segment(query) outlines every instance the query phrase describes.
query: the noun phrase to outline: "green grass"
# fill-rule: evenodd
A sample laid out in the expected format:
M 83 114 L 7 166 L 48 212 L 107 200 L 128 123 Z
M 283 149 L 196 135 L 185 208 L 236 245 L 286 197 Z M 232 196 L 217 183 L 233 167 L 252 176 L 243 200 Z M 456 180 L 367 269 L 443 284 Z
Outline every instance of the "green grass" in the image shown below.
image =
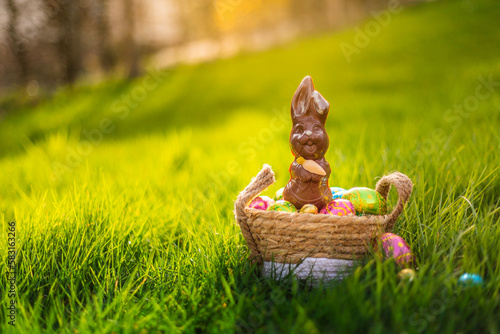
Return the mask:
M 453 105 L 472 101 L 480 76 L 500 82 L 500 7 L 493 1 L 480 0 L 471 5 L 460 1 L 444 1 L 405 8 L 348 63 L 339 49 L 340 42 L 354 43 L 354 29 L 314 36 L 269 51 L 157 73 L 159 85 L 150 82 L 144 98 L 140 95 L 144 77 L 131 82 L 113 81 L 63 90 L 32 108 L 9 98 L 3 105 L 9 112 L 0 124 L 0 215 L 4 232 L 9 221 L 17 222 L 17 326 L 8 326 L 5 307 L 9 302 L 5 280 L 1 288 L 1 332 L 123 333 L 152 332 L 241 332 L 307 333 L 330 332 L 413 333 L 500 332 L 500 155 L 500 97 L 498 85 L 470 111 L 453 111 Z M 394 230 L 411 244 L 419 263 L 416 279 L 410 285 L 396 281 L 397 268 L 393 262 L 379 262 L 371 255 L 349 278 L 332 285 L 314 288 L 290 278 L 277 282 L 263 278 L 247 260 L 248 252 L 232 213 L 235 198 L 265 162 L 274 167 L 278 182 L 267 191 L 268 195 L 286 184 L 292 156 L 288 148 L 289 104 L 295 88 L 306 73 L 313 76 L 317 89 L 332 103 L 327 126 L 331 142 L 327 157 L 332 167 L 331 187 L 375 186 L 378 177 L 396 169 L 408 175 L 415 185 L 411 199 Z M 85 133 L 99 128 L 103 119 L 109 119 L 112 128 L 94 145 L 84 146 Z M 456 279 L 465 272 L 482 274 L 485 286 L 462 289 Z M 5 278 L 7 233 L 2 233 L 0 270 Z M 135 106 L 125 107 L 124 96 L 136 94 Z M 87 151 L 76 157 L 67 154 L 80 148 Z M 391 203 L 398 198 L 393 190 Z

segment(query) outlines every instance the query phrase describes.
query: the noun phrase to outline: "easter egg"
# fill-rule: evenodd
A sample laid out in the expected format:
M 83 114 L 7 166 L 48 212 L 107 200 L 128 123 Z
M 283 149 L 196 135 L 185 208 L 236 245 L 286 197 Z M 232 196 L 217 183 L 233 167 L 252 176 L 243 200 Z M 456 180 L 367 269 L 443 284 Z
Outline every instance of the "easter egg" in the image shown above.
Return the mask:
M 273 199 L 275 200 L 273 201 L 283 200 L 283 194 L 284 188 L 282 188 L 277 191 L 276 192 Z
M 252 208 L 261 210 L 265 210 L 271 205 L 274 203 L 274 200 L 267 196 L 259 196 L 261 197 L 257 197 L 249 204 L 249 208 Z
M 461 275 L 458 281 L 459 285 L 466 287 L 471 286 L 479 286 L 483 285 L 483 280 L 481 276 L 476 274 L 472 274 L 466 273 L 462 275 Z
M 376 191 L 372 189 L 360 187 L 352 188 L 343 193 L 342 198 L 350 201 L 354 206 L 357 214 L 363 214 L 383 215 L 387 213 L 387 207 L 386 200 Z
M 318 209 L 315 205 L 311 204 L 306 204 L 300 209 L 299 213 L 307 213 L 316 214 L 318 213 Z
M 332 199 L 342 199 L 342 196 L 345 194 L 346 190 L 341 190 L 343 191 L 339 191 L 334 194 L 332 194 Z
M 355 210 L 351 202 L 342 199 L 338 199 L 332 201 L 325 207 L 319 212 L 322 214 L 327 214 L 337 216 L 344 216 L 353 215 L 355 214 Z
M 332 192 L 332 194 L 333 194 L 339 191 L 343 191 L 346 189 L 339 187 L 330 187 L 330 188 Z
M 267 211 L 277 211 L 292 212 L 297 212 L 297 210 L 293 204 L 289 202 L 283 200 L 279 200 L 274 203 L 267 208 Z
M 330 187 L 332 194 L 332 199 L 337 199 L 341 198 L 343 194 L 346 190 L 342 188 L 338 187 Z
M 405 268 L 400 271 L 397 276 L 398 280 L 403 281 L 405 281 L 412 282 L 416 275 L 416 273 L 413 269 L 407 268 Z
M 413 254 L 409 246 L 404 239 L 397 235 L 392 233 L 384 233 L 380 238 L 380 242 L 382 243 L 382 247 L 385 258 L 394 258 L 397 264 L 404 267 L 409 267 L 413 265 L 415 259 Z

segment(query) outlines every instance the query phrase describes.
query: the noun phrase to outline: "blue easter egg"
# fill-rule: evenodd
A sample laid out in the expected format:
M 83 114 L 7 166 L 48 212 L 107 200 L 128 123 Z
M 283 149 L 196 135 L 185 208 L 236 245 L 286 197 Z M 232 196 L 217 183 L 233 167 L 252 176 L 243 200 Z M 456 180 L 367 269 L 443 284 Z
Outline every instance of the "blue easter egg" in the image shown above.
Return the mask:
M 339 187 L 331 187 L 332 196 L 332 200 L 336 199 L 340 199 L 345 191 L 347 191 L 343 188 Z
M 479 286 L 483 285 L 483 281 L 482 277 L 476 274 L 472 274 L 466 273 L 462 275 L 461 275 L 458 281 L 459 285 L 464 286 Z
M 339 191 L 334 194 L 332 194 L 332 200 L 339 199 L 341 199 L 343 195 L 344 195 L 346 191 L 345 190 L 343 191 Z

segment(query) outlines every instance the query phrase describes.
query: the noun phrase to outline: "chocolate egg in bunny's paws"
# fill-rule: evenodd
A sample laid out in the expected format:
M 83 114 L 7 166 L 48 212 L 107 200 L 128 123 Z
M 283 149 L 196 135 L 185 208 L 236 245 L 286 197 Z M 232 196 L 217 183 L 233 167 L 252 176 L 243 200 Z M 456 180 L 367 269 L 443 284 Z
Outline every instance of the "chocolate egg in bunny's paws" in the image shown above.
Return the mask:
M 329 138 L 325 128 L 325 124 L 329 111 L 329 104 L 314 87 L 311 77 L 307 75 L 299 85 L 292 99 L 291 109 L 292 127 L 289 140 L 291 149 L 295 158 L 290 167 L 290 179 L 283 191 L 283 199 L 290 202 L 299 210 L 306 204 L 313 204 L 320 210 L 330 203 L 332 199 L 332 193 L 328 185 L 331 169 L 325 158 L 329 145 Z

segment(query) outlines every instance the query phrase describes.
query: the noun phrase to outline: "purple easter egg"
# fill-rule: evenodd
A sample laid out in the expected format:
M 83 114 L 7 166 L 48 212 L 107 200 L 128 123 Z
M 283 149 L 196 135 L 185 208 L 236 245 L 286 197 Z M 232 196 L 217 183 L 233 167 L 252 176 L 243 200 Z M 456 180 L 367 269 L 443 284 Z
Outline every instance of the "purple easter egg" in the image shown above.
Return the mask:
M 409 246 L 404 239 L 397 235 L 392 233 L 384 233 L 380 238 L 385 257 L 388 258 L 393 258 L 399 265 L 404 267 L 408 267 L 412 266 L 415 261 L 415 258 Z
M 320 211 L 320 214 L 327 214 L 337 216 L 342 216 L 355 215 L 355 211 L 354 207 L 350 201 L 341 199 L 337 199 L 332 201 L 325 207 Z
M 250 203 L 249 208 L 252 208 L 260 210 L 267 210 L 267 208 L 273 204 L 274 204 L 274 200 L 267 196 L 261 196 L 257 197 Z

